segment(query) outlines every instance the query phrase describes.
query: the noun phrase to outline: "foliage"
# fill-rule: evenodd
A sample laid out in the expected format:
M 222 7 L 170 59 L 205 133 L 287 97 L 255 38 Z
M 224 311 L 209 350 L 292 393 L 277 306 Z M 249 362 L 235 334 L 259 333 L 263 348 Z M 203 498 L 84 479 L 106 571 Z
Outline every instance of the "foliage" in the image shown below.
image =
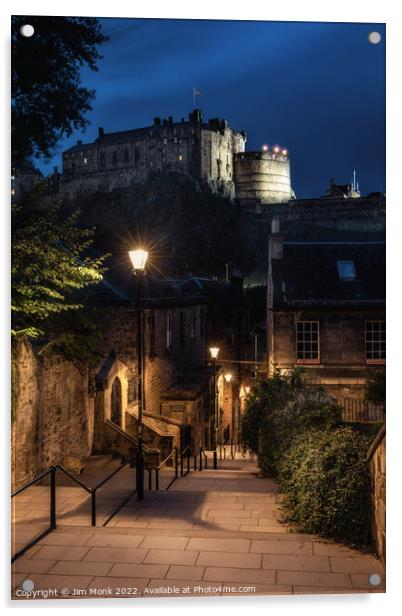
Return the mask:
M 368 545 L 370 541 L 371 507 L 370 494 L 370 475 L 366 455 L 370 440 L 347 426 L 333 430 L 311 430 L 301 434 L 283 456 L 279 468 L 279 478 L 284 497 L 282 505 L 284 513 L 283 520 L 295 526 L 298 531 L 315 534 L 355 546 Z
M 295 438 L 311 430 L 321 429 L 326 430 L 339 426 L 341 422 L 341 410 L 334 400 L 323 391 L 307 387 L 301 390 L 294 390 L 292 397 L 288 402 L 274 410 L 271 414 L 268 421 L 261 426 L 260 435 L 259 462 L 262 470 L 275 476 L 278 471 L 278 464 L 285 453 L 292 444 Z
M 81 304 L 74 296 L 78 291 L 89 285 L 99 282 L 102 278 L 102 265 L 104 257 L 92 257 L 86 254 L 93 241 L 93 229 L 81 229 L 76 226 L 77 213 L 73 213 L 67 219 L 59 218 L 59 204 L 45 202 L 42 197 L 42 188 L 38 186 L 20 202 L 12 206 L 12 291 L 13 335 L 24 334 L 33 337 L 44 334 L 46 330 L 46 321 L 51 317 L 80 308 Z
M 339 425 L 341 418 L 341 411 L 336 403 L 322 391 L 308 387 L 303 382 L 303 373 L 301 369 L 294 369 L 283 375 L 277 372 L 270 377 L 259 380 L 251 395 L 246 399 L 246 409 L 241 421 L 241 437 L 243 446 L 255 453 L 258 457 L 259 466 L 264 473 L 275 476 L 277 472 L 277 465 L 283 453 L 290 445 L 294 436 L 311 428 L 327 428 Z
M 70 136 L 75 129 L 84 129 L 88 122 L 84 117 L 85 113 L 91 109 L 91 101 L 94 97 L 94 92 L 82 86 L 79 71 L 84 67 L 97 71 L 96 63 L 101 58 L 96 47 L 108 39 L 102 34 L 100 24 L 96 19 L 88 18 L 44 16 L 12 16 L 12 164 L 19 169 L 32 157 L 49 156 L 57 141 L 63 136 Z M 32 37 L 25 37 L 20 34 L 21 25 L 30 23 L 36 31 Z
M 372 402 L 377 404 L 381 404 L 385 403 L 386 399 L 386 374 L 385 370 L 380 370 L 382 371 L 377 372 L 372 380 L 368 382 L 366 387 L 365 398 L 367 401 Z
M 293 398 L 295 391 L 303 387 L 300 370 L 295 370 L 286 375 L 281 375 L 278 371 L 269 377 L 259 379 L 253 389 L 252 394 L 247 397 L 246 402 L 246 408 L 241 420 L 241 439 L 243 446 L 258 455 L 261 453 L 261 447 L 260 438 L 261 432 L 264 428 L 269 426 L 274 414 Z

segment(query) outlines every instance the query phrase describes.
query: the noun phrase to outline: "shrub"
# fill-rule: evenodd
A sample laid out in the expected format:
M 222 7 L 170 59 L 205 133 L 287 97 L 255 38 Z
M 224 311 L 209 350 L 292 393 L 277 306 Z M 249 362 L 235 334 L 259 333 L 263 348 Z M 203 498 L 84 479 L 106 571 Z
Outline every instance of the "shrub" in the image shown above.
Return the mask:
M 316 534 L 355 546 L 369 545 L 370 541 L 371 515 L 370 477 L 366 454 L 370 442 L 368 438 L 350 428 L 344 427 L 333 430 L 311 429 L 298 437 L 284 455 L 279 465 L 279 481 L 284 494 L 283 509 L 284 513 L 283 521 L 290 523 L 301 532 Z
M 297 436 L 311 429 L 320 429 L 327 430 L 339 426 L 341 422 L 341 410 L 334 400 L 321 390 L 306 387 L 302 389 L 293 389 L 291 398 L 283 405 L 274 408 L 265 422 L 260 426 L 258 459 L 261 470 L 266 473 L 276 476 L 278 471 L 278 464 L 284 454 Z
M 273 376 L 266 378 L 262 378 L 257 381 L 252 393 L 246 400 L 246 407 L 245 412 L 241 419 L 241 441 L 244 447 L 248 449 L 255 454 L 259 454 L 260 446 L 260 432 L 263 426 L 269 426 L 273 413 L 284 406 L 294 395 L 296 389 L 300 389 L 302 386 L 298 373 L 293 373 L 288 376 L 280 375 L 278 371 Z

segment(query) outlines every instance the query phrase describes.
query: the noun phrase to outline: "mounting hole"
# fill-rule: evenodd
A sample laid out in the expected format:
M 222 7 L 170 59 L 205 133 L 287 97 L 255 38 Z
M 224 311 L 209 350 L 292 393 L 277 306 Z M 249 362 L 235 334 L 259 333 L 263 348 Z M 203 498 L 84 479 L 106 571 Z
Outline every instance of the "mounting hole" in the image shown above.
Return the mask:
M 20 34 L 25 37 L 32 37 L 35 31 L 33 26 L 29 24 L 24 24 L 20 29 Z
M 31 592 L 34 588 L 34 583 L 32 580 L 26 579 L 22 584 L 22 589 L 28 592 Z
M 378 586 L 381 582 L 381 576 L 378 574 L 374 573 L 369 576 L 369 581 L 370 585 L 374 586 Z
M 372 44 L 379 44 L 381 41 L 381 34 L 378 32 L 374 31 L 374 32 L 369 33 L 368 38 L 369 42 Z

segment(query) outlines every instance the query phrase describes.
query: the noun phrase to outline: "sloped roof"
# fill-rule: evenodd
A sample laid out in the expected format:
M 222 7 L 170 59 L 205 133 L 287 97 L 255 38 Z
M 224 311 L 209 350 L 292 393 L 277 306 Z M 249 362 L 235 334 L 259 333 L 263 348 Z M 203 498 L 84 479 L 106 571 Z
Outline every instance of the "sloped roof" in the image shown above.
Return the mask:
M 381 241 L 366 242 L 362 241 L 328 242 L 318 241 L 306 242 L 284 241 L 283 260 L 276 260 L 272 263 L 276 302 L 292 305 L 312 305 L 385 304 L 385 243 Z M 339 275 L 337 261 L 353 261 L 356 275 L 355 280 L 342 280 Z

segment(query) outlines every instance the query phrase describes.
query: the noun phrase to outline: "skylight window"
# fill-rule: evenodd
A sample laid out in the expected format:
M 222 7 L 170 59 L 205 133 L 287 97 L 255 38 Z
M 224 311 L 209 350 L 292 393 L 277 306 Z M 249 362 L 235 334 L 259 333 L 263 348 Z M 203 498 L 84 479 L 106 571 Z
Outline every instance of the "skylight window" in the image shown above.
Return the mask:
M 352 281 L 356 279 L 356 274 L 354 265 L 354 261 L 337 261 L 338 274 L 341 280 L 347 280 Z

